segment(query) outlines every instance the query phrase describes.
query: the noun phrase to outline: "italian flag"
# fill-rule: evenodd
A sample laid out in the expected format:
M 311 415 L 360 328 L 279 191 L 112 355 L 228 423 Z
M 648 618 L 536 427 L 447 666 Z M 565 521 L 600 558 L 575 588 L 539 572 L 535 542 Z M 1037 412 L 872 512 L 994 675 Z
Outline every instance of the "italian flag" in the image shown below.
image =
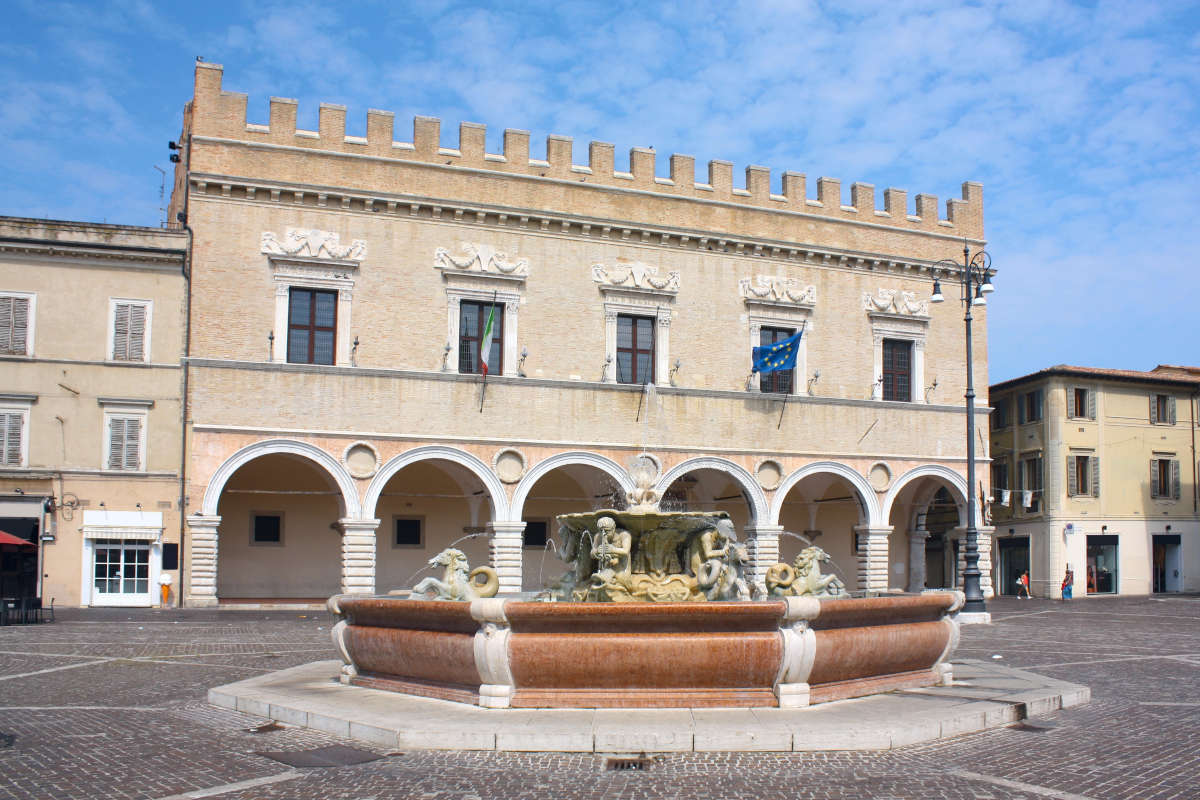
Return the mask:
M 482 374 L 486 377 L 489 371 L 488 359 L 489 359 L 494 332 L 495 312 L 495 303 L 490 308 L 483 333 L 480 354 L 480 365 Z

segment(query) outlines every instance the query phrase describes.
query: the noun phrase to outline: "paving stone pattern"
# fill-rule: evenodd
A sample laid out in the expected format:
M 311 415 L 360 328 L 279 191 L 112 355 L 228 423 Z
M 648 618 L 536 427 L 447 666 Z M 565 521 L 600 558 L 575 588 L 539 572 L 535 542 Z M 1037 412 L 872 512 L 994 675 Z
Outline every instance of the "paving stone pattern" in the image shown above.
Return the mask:
M 0 798 L 169 798 L 226 787 L 214 797 L 230 800 L 266 798 L 326 798 L 330 800 L 480 798 L 869 798 L 1024 799 L 1196 798 L 1200 790 L 1200 597 L 1086 599 L 1064 604 L 1057 601 L 1000 599 L 991 603 L 994 625 L 964 627 L 960 655 L 988 660 L 1091 686 L 1093 702 L 1024 724 L 881 753 L 696 753 L 653 756 L 645 771 L 606 772 L 607 755 L 426 752 L 393 753 L 309 730 L 286 727 L 256 734 L 249 730 L 269 720 L 209 706 L 203 700 L 208 687 L 336 655 L 327 636 L 333 619 L 321 612 L 61 610 L 54 625 L 0 627 Z M 311 749 L 338 744 L 376 752 L 384 759 L 348 767 L 294 769 L 256 753 Z

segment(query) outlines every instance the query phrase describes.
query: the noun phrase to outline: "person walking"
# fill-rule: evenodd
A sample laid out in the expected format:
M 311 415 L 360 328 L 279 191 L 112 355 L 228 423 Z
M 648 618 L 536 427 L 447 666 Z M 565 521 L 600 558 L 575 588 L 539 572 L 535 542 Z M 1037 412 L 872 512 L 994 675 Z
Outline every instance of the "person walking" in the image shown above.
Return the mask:
M 1062 601 L 1072 600 L 1073 595 L 1073 590 L 1074 576 L 1069 564 L 1067 564 L 1064 577 L 1061 585 Z
M 1017 582 L 1018 583 L 1017 596 L 1018 599 L 1030 599 L 1029 584 L 1029 578 L 1028 569 L 1022 573 Z

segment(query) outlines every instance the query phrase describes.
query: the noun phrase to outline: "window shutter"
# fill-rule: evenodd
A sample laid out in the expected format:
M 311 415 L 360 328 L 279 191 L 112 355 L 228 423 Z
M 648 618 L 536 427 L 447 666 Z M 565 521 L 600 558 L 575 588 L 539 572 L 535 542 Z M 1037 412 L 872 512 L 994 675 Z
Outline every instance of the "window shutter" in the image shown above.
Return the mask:
M 1093 389 L 1087 389 L 1087 419 L 1096 420 L 1096 391 Z
M 1018 399 L 1018 420 L 1019 424 L 1024 424 L 1026 421 L 1026 405 L 1027 403 L 1026 396 L 1021 395 Z
M 22 415 L 17 413 L 0 414 L 0 436 L 2 440 L 3 447 L 0 455 L 5 465 L 19 466 L 21 457 Z
M 1077 494 L 1077 481 L 1078 481 L 1076 456 L 1072 455 L 1067 455 L 1067 472 L 1068 496 L 1073 496 Z
M 123 469 L 135 471 L 139 470 L 140 432 L 140 420 L 135 418 L 125 419 L 125 435 Z
M 0 297 L 0 353 L 24 355 L 27 350 L 28 311 L 29 303 L 28 298 L 8 297 Z
M 1091 492 L 1092 496 L 1099 498 L 1100 494 L 1100 477 L 1099 460 L 1098 456 L 1090 456 L 1091 484 Z
M 126 358 L 132 361 L 147 361 L 147 356 L 144 352 L 146 305 L 134 304 L 129 307 L 129 331 Z
M 110 431 L 108 469 L 122 469 L 123 463 L 125 432 L 125 419 L 112 418 L 110 422 Z
M 1171 497 L 1178 501 L 1181 497 L 1181 486 L 1180 461 L 1173 459 L 1170 463 Z
M 1157 459 L 1151 459 L 1150 464 L 1151 490 L 1151 498 L 1160 496 L 1159 476 Z
M 1170 396 L 1168 399 L 1168 404 L 1169 420 L 1170 424 L 1176 424 L 1176 400 L 1174 396 Z
M 1157 411 L 1157 398 L 1154 394 L 1149 396 L 1150 420 L 1151 424 L 1157 424 L 1159 421 Z
M 112 348 L 114 360 L 128 360 L 129 353 L 130 304 L 119 303 L 114 306 L 114 336 Z
M 1076 407 L 1076 391 L 1074 387 L 1067 387 L 1067 417 L 1072 418 L 1078 416 L 1078 410 Z

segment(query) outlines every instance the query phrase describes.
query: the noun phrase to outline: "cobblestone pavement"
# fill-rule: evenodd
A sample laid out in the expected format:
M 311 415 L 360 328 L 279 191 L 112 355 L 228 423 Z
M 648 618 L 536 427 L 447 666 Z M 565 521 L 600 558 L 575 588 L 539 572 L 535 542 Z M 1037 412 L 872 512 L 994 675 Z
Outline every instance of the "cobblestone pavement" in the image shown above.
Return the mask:
M 328 636 L 332 618 L 323 612 L 97 610 L 61 610 L 54 625 L 0 627 L 0 798 L 119 798 L 216 797 L 228 800 L 259 798 L 319 798 L 332 800 L 478 798 L 886 798 L 1077 798 L 1200 798 L 1200 597 L 1087 599 L 1065 604 L 1056 601 L 1000 599 L 991 603 L 994 625 L 964 627 L 960 656 L 986 659 L 1091 686 L 1092 703 L 1015 726 L 883 753 L 679 754 L 656 756 L 644 772 L 606 772 L 604 755 L 417 752 L 377 752 L 379 760 L 348 767 L 293 768 L 259 754 L 344 744 L 371 751 L 371 747 L 294 727 L 251 733 L 264 719 L 210 707 L 203 701 L 208 687 L 319 659 L 336 658 Z

